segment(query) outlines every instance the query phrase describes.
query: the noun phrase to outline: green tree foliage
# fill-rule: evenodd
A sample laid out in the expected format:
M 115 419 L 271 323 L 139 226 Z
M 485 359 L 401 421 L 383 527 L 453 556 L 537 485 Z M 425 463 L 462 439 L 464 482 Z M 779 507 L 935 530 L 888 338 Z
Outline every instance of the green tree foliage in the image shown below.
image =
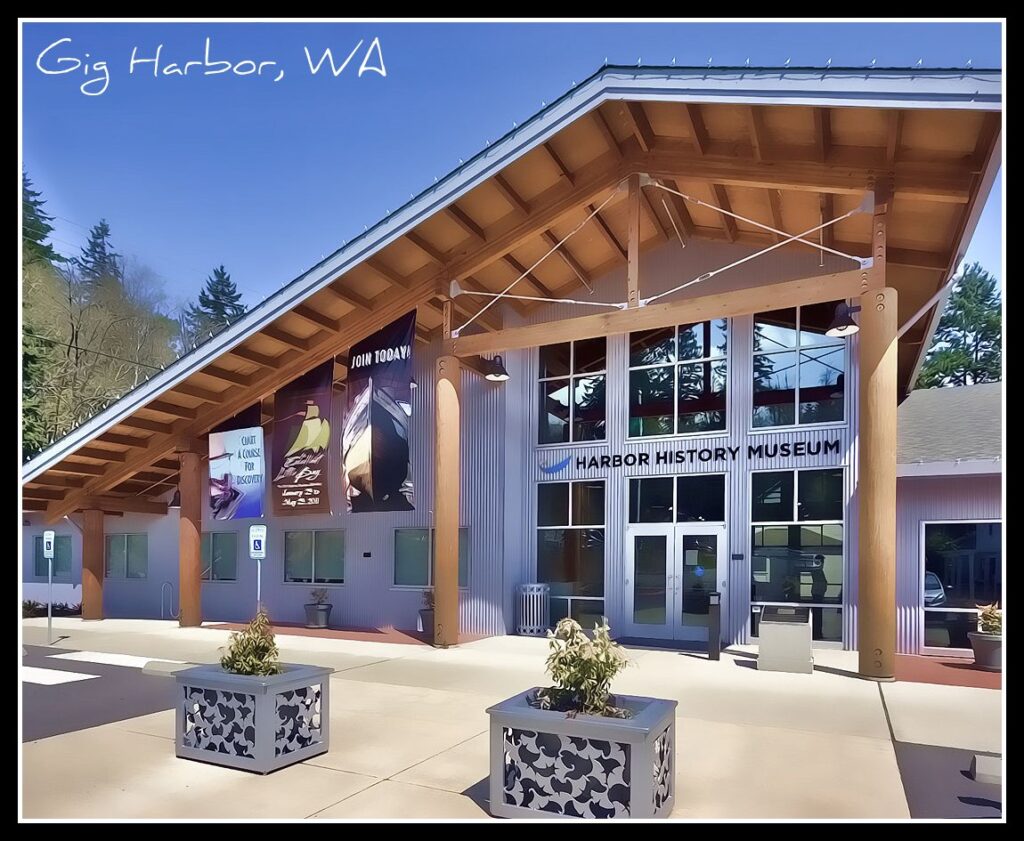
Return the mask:
M 241 302 L 241 296 L 225 267 L 222 265 L 215 268 L 200 291 L 197 302 L 188 306 L 183 322 L 184 342 L 189 345 L 203 340 L 211 333 L 216 333 L 240 317 L 247 310 Z
M 996 278 L 975 262 L 963 269 L 948 300 L 919 376 L 917 387 L 928 388 L 948 386 L 961 386 L 1000 380 L 1002 375 L 1001 354 L 1002 332 L 1001 301 Z
M 278 659 L 279 654 L 270 620 L 264 606 L 260 605 L 256 614 L 244 631 L 232 633 L 229 640 L 228 650 L 221 660 L 221 665 L 224 670 L 235 674 L 267 676 L 280 673 L 282 669 Z
M 58 255 L 50 244 L 46 242 L 53 230 L 53 226 L 49 224 L 54 218 L 43 210 L 44 201 L 40 192 L 34 190 L 33 185 L 27 174 L 23 174 L 22 237 L 23 263 L 42 261 L 50 263 L 60 262 L 63 258 Z
M 121 256 L 114 251 L 111 242 L 111 232 L 108 222 L 102 219 L 91 228 L 88 241 L 75 261 L 81 281 L 93 291 L 108 286 L 113 282 L 120 283 L 123 279 L 124 268 Z

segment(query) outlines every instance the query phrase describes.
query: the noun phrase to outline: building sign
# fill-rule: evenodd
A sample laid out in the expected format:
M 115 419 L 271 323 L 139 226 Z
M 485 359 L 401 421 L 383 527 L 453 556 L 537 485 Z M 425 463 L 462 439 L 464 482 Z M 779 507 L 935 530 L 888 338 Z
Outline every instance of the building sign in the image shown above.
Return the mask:
M 250 525 L 249 532 L 249 557 L 253 560 L 262 560 L 266 559 L 267 547 L 266 543 L 267 539 L 267 526 L 263 524 Z
M 566 467 L 572 462 L 577 470 L 670 465 L 680 465 L 715 462 L 735 462 L 743 450 L 741 446 L 723 446 L 680 449 L 666 449 L 649 452 L 620 454 L 580 455 L 569 457 L 551 465 L 540 465 L 544 473 L 555 473 Z M 841 443 L 839 439 L 820 441 L 801 441 L 766 444 L 747 444 L 746 448 L 746 459 L 769 459 L 840 454 Z
M 332 358 L 276 391 L 273 460 L 273 505 L 275 515 L 285 515 L 307 513 L 331 513 L 328 488 L 328 456 L 331 432 L 331 415 L 334 362 Z
M 414 310 L 351 347 L 347 383 L 347 409 L 343 444 L 348 510 L 353 513 L 414 510 L 409 441 L 409 421 L 411 414 L 411 383 L 416 314 Z
M 249 428 L 211 432 L 209 436 L 209 501 L 213 519 L 218 520 L 263 517 L 264 477 L 264 439 L 262 427 L 256 426 Z

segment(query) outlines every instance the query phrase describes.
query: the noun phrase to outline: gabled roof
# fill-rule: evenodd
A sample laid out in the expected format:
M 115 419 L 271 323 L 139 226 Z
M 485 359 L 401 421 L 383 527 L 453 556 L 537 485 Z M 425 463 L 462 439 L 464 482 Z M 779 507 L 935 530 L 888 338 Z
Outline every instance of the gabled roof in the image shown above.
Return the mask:
M 334 355 L 411 306 L 420 308 L 426 338 L 437 331 L 448 278 L 494 292 L 518 275 L 631 172 L 644 171 L 694 192 L 709 188 L 708 199 L 794 229 L 828 209 L 836 213 L 874 177 L 894 176 L 896 219 L 903 205 L 915 227 L 890 230 L 890 273 L 901 290 L 901 308 L 925 301 L 951 272 L 969 237 L 999 160 L 1001 72 L 983 69 L 614 67 L 606 66 L 248 312 L 242 318 L 65 436 L 23 466 L 22 481 L 30 486 L 53 470 L 68 478 L 69 497 L 78 503 L 86 491 L 106 492 L 163 457 L 176 437 L 198 435 L 308 367 Z M 560 260 L 546 261 L 523 281 L 532 294 L 550 297 L 613 268 L 623 257 L 624 212 L 614 203 L 594 219 L 589 234 L 572 239 Z M 765 234 L 741 224 L 720 227 L 720 216 L 678 205 L 663 212 L 660 200 L 647 200 L 640 247 L 664 242 L 680 225 L 687 235 L 756 242 Z M 835 227 L 853 253 L 871 254 L 870 236 L 853 225 Z M 900 363 L 905 381 L 919 354 L 925 327 L 909 332 Z M 40 493 L 53 509 L 67 508 L 59 491 Z M 495 307 L 482 328 L 500 328 L 500 308 Z
M 1001 432 L 1002 382 L 995 382 L 968 386 L 914 390 L 898 408 L 898 464 L 903 465 L 990 461 L 997 462 L 1002 456 Z M 1000 465 L 994 462 L 989 472 L 999 472 Z

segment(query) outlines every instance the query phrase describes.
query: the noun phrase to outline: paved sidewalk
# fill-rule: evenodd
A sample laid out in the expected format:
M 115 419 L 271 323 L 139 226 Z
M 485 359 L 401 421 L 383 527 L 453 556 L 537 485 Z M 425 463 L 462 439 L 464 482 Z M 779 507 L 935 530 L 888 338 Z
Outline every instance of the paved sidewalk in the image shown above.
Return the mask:
M 175 758 L 173 744 L 174 713 L 168 710 L 27 743 L 23 747 L 23 808 L 25 817 L 338 818 L 487 818 L 487 706 L 525 688 L 544 683 L 545 640 L 516 637 L 488 638 L 447 650 L 408 645 L 278 635 L 283 660 L 332 666 L 331 750 L 325 755 L 264 777 Z M 748 650 L 724 654 L 718 663 L 684 652 L 632 648 L 633 665 L 615 682 L 616 691 L 675 698 L 678 702 L 677 818 L 908 818 L 910 814 L 892 739 L 975 750 L 998 750 L 1001 743 L 1000 692 L 921 684 L 880 685 L 848 676 L 856 667 L 855 652 L 828 651 L 815 654 L 820 669 L 811 676 L 758 672 Z M 60 619 L 53 624 L 64 636 L 55 647 L 214 663 L 229 633 L 208 628 L 180 629 L 169 621 Z M 25 644 L 45 644 L 45 620 L 23 621 Z M 58 689 L 74 693 L 74 683 Z

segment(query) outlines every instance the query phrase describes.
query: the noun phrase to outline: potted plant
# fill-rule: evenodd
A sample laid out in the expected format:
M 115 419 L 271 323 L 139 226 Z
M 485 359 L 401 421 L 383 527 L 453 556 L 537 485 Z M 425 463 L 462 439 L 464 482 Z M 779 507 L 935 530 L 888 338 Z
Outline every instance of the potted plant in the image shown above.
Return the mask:
M 550 651 L 546 666 L 555 686 L 530 689 L 489 708 L 490 724 L 490 812 L 496 816 L 515 818 L 531 817 L 646 818 L 668 817 L 674 805 L 676 701 L 637 696 L 610 695 L 611 680 L 628 664 L 624 650 L 611 639 L 607 623 L 596 626 L 591 640 L 576 621 L 566 617 L 548 634 Z
M 423 591 L 422 598 L 423 607 L 419 611 L 420 623 L 422 632 L 433 637 L 434 629 L 434 610 L 435 606 L 434 597 L 434 592 L 432 588 L 428 588 Z
M 177 689 L 175 749 L 178 757 L 265 773 L 328 751 L 329 743 L 329 676 L 332 670 L 324 667 L 280 663 L 270 620 L 262 606 L 245 630 L 231 635 L 227 650 L 218 665 L 203 665 L 176 672 Z
M 968 632 L 974 655 L 975 664 L 978 668 L 990 671 L 1001 671 L 1002 627 L 1002 612 L 996 603 L 986 605 L 978 605 L 979 611 L 979 630 L 975 632 Z
M 317 588 L 310 591 L 311 602 L 304 605 L 306 618 L 306 628 L 329 628 L 329 619 L 332 608 L 332 604 L 328 602 L 329 592 L 326 588 Z

